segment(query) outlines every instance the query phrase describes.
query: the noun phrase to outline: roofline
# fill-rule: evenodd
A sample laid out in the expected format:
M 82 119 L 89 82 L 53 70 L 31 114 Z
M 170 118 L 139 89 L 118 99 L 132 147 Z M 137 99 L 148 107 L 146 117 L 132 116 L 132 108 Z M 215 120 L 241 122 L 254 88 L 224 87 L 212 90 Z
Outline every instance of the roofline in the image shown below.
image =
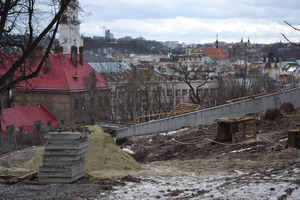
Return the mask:
M 37 91 L 48 91 L 65 92 L 76 92 L 89 91 L 89 89 L 87 88 L 75 88 L 69 89 L 53 88 L 34 88 L 20 87 L 16 87 L 16 89 L 24 91 L 24 90 Z M 96 86 L 97 90 L 107 89 L 111 89 L 111 86 L 98 86 L 97 88 Z

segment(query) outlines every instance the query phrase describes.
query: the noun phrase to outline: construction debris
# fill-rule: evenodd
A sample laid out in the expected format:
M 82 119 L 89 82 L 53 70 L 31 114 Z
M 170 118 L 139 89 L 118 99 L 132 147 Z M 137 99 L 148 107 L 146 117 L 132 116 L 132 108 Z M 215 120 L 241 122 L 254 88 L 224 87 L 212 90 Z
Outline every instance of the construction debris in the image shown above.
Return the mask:
M 148 115 L 138 116 L 137 119 L 137 123 L 139 123 L 154 120 L 169 117 L 186 113 L 199 110 L 201 109 L 201 105 L 197 104 L 185 103 L 179 103 L 174 109 L 167 113 L 161 113 Z
M 78 132 L 60 132 L 50 133 L 50 132 L 46 134 L 46 143 L 45 150 L 43 158 L 43 165 L 39 169 L 39 182 L 72 182 L 78 179 L 84 175 L 84 159 L 88 152 L 88 147 L 89 143 L 87 138 L 88 134 L 87 132 L 82 133 Z
M 102 178 L 121 177 L 135 173 L 143 169 L 142 165 L 138 163 L 135 159 L 126 152 L 119 148 L 116 144 L 113 138 L 108 134 L 103 132 L 101 128 L 97 126 L 89 126 L 87 128 L 93 132 L 88 136 L 89 146 L 89 150 L 88 154 L 85 159 L 85 173 L 91 177 L 96 178 Z M 38 170 L 42 163 L 44 151 L 43 148 L 41 151 L 37 152 L 35 157 L 25 163 L 22 167 L 31 170 Z

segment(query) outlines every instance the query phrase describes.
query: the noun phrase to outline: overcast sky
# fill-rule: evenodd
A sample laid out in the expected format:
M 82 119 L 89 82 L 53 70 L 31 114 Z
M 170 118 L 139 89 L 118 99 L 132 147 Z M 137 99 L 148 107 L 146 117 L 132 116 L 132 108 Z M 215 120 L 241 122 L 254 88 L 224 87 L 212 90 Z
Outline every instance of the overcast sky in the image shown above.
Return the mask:
M 141 36 L 147 40 L 168 41 L 176 41 L 190 43 L 207 43 L 214 42 L 218 33 L 219 41 L 234 42 L 238 42 L 243 38 L 245 42 L 249 37 L 251 42 L 260 43 L 272 43 L 285 40 L 280 33 L 286 34 L 289 38 L 295 42 L 300 42 L 300 33 L 294 30 L 283 22 L 287 21 L 300 29 L 300 0 L 79 0 L 82 7 L 85 12 L 90 12 L 90 15 L 83 14 L 81 18 L 81 33 L 85 36 L 103 36 L 103 28 L 104 26 L 112 32 L 116 38 L 121 38 L 126 36 L 130 36 L 134 38 Z

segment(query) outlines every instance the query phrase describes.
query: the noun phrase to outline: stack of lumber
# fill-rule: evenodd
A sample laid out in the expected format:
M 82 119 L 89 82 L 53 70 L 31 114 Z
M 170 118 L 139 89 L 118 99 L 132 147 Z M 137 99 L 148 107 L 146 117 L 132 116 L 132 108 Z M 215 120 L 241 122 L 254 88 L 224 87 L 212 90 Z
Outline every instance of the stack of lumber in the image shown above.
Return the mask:
M 195 111 L 200 109 L 201 107 L 201 105 L 197 104 L 183 103 L 181 103 L 177 105 L 172 111 L 168 113 L 167 117 L 173 116 L 189 112 Z
M 39 169 L 39 182 L 59 182 L 57 183 L 66 182 L 72 182 L 78 179 L 84 175 L 84 159 L 88 152 L 88 148 L 89 144 L 87 139 L 88 133 L 86 132 L 81 133 L 79 132 L 58 132 L 50 133 L 50 132 L 46 134 L 46 139 L 45 152 L 43 158 L 43 165 Z

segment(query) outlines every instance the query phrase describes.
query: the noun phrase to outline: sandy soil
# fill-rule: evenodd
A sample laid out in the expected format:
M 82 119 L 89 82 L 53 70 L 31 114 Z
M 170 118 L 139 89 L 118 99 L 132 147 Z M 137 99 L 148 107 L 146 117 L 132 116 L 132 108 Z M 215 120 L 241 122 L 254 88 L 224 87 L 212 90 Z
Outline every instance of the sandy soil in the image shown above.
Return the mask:
M 0 185 L 0 199 L 122 199 L 277 199 L 281 200 L 288 199 L 299 199 L 300 193 L 300 151 L 295 149 L 286 149 L 287 137 L 287 130 L 291 128 L 299 128 L 300 117 L 298 113 L 285 113 L 274 121 L 263 120 L 264 113 L 256 113 L 251 115 L 262 118 L 257 125 L 257 140 L 250 134 L 245 138 L 238 136 L 237 144 L 233 145 L 229 142 L 222 144 L 212 142 L 216 137 L 216 125 L 187 128 L 166 133 L 159 133 L 148 136 L 131 138 L 120 146 L 132 155 L 136 160 L 144 165 L 146 170 L 141 170 L 134 173 L 124 173 L 124 178 L 95 180 L 87 177 L 81 179 L 71 184 L 63 185 L 47 185 L 41 186 L 19 185 Z M 10 163 L 18 163 L 17 157 L 23 161 L 24 157 L 15 152 L 9 152 L 0 156 L 0 165 L 2 169 Z M 25 154 L 29 157 L 32 156 L 37 148 L 32 147 L 19 152 L 33 152 Z

